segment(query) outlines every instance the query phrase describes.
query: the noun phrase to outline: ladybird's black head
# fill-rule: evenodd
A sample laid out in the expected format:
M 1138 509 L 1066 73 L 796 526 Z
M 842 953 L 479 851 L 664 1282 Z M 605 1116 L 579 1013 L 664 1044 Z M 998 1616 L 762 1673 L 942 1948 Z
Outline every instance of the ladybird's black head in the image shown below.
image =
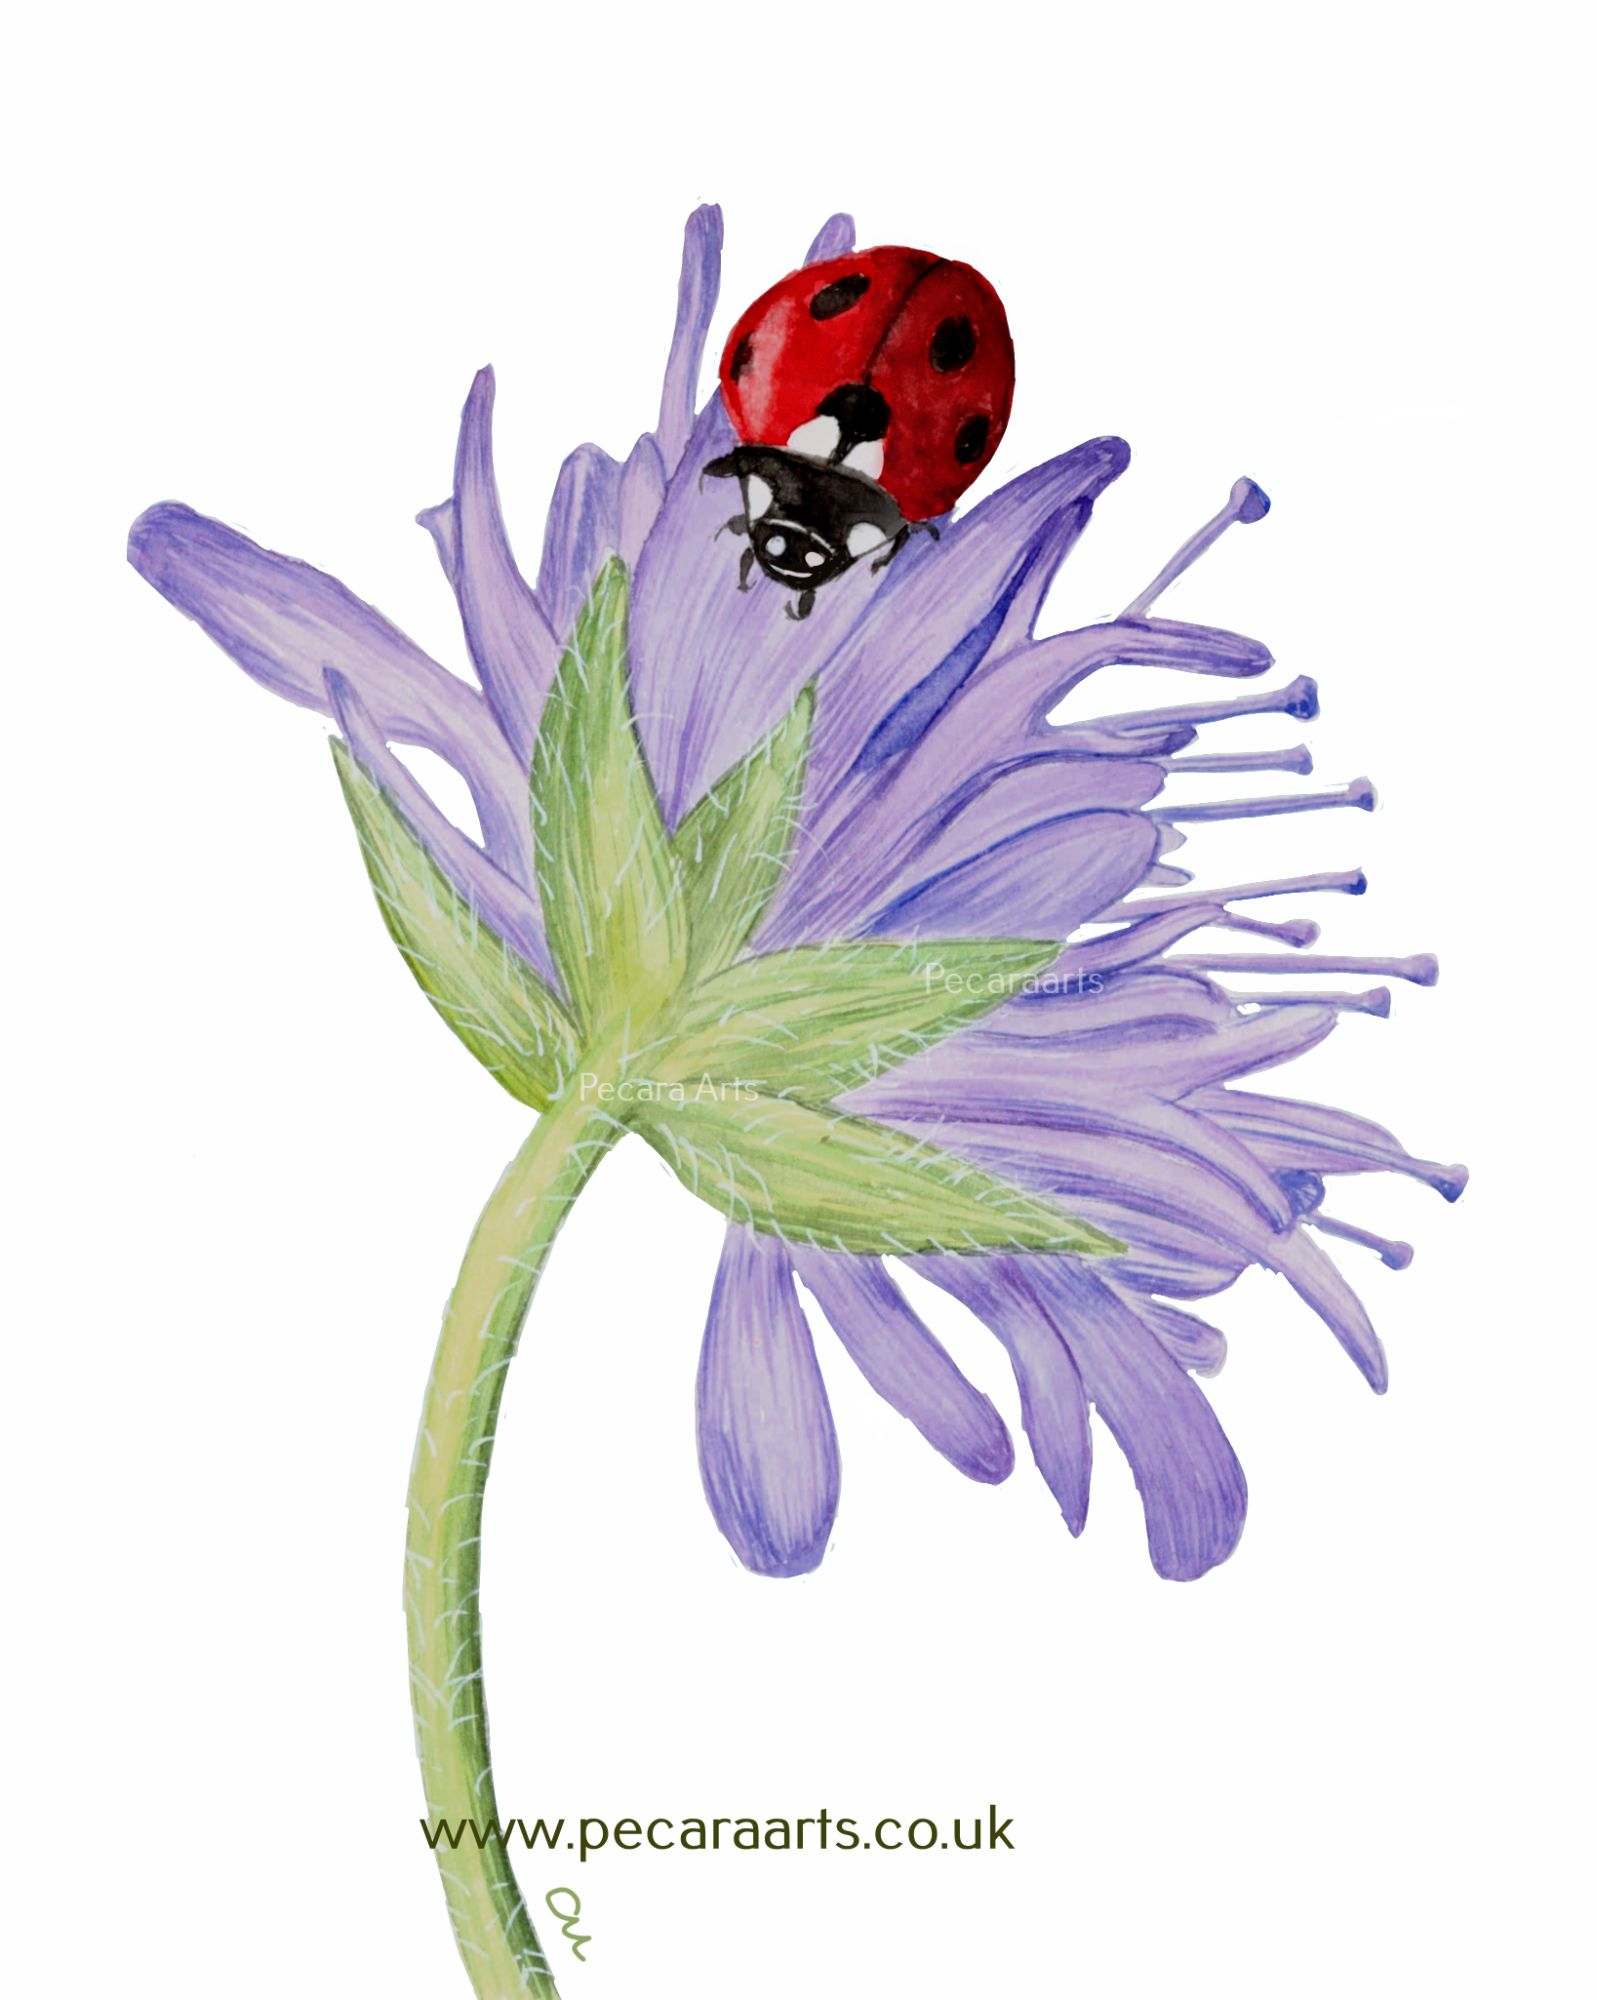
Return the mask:
M 795 589 L 813 589 L 836 578 L 856 560 L 847 550 L 827 541 L 823 534 L 802 521 L 767 516 L 750 524 L 749 534 L 759 569 L 774 581 Z
M 894 543 L 906 526 L 896 503 L 876 481 L 852 470 L 774 446 L 744 445 L 706 465 L 705 476 L 738 478 L 745 510 L 727 525 L 749 537 L 753 557 L 764 575 L 791 589 L 808 593 L 840 576 L 862 556 Z

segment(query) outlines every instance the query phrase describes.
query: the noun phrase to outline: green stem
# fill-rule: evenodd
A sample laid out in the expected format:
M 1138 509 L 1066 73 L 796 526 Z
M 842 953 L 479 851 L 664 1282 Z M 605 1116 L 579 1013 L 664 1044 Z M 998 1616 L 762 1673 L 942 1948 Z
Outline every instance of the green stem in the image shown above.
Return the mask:
M 504 1380 L 539 1277 L 564 1216 L 622 1129 L 592 1103 L 572 1093 L 547 1111 L 502 1177 L 476 1226 L 447 1308 L 429 1383 L 410 1481 L 405 1593 L 416 1739 L 424 1779 L 429 1829 L 443 1820 L 498 1821 L 483 1687 L 479 1581 L 483 1500 Z M 457 1847 L 439 1838 L 435 1848 L 459 1948 L 479 2000 L 558 2000 L 557 1989 L 502 1841 L 490 1837 L 480 1849 L 469 1828 Z

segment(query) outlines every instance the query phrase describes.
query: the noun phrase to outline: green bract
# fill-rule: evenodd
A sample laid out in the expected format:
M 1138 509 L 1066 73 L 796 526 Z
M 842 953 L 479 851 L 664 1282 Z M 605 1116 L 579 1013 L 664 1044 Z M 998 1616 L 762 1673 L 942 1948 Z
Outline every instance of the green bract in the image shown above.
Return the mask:
M 539 1110 L 547 1109 L 576 1070 L 576 1029 L 555 994 L 537 972 L 480 919 L 474 907 L 445 876 L 389 796 L 355 762 L 344 744 L 335 740 L 332 747 L 340 779 L 383 919 L 400 953 L 446 1023 L 510 1094 Z
M 549 692 L 532 761 L 530 799 L 538 888 L 560 995 L 489 928 L 439 868 L 389 796 L 335 743 L 339 772 L 386 925 L 424 991 L 459 1038 L 512 1095 L 541 1110 L 586 1100 L 654 1145 L 695 1193 L 734 1219 L 793 1240 L 871 1254 L 1016 1250 L 1114 1254 L 1124 1245 L 955 1154 L 833 1108 L 833 1100 L 1001 1005 L 1057 956 L 1057 943 L 1011 939 L 900 943 L 858 941 L 743 956 L 785 868 L 804 778 L 814 697 L 805 689 L 788 716 L 668 834 L 631 714 L 627 656 L 627 571 L 613 558 L 599 575 Z

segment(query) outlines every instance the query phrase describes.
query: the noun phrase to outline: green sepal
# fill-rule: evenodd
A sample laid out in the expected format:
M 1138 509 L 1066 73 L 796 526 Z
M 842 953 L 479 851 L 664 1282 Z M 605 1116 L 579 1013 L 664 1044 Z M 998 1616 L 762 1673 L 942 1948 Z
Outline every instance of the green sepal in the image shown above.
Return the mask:
M 1004 1004 L 1057 957 L 1059 945 L 1012 939 L 943 941 L 932 944 L 865 941 L 834 946 L 804 946 L 743 960 L 697 988 L 685 1003 L 669 1061 L 673 1076 L 741 1077 L 767 1094 L 823 1103 L 863 1084 Z
M 699 979 L 729 964 L 753 933 L 784 871 L 797 821 L 807 761 L 814 706 L 813 687 L 806 686 L 787 715 L 696 804 L 679 825 L 671 843 L 681 874 L 688 909 L 690 978 Z
M 338 775 L 385 926 L 417 981 L 447 1025 L 500 1084 L 516 1099 L 541 1111 L 559 1094 L 576 1067 L 577 1047 L 573 1023 L 548 985 L 481 917 L 440 868 L 390 798 L 340 741 L 331 744 Z
M 531 811 L 540 898 L 551 955 L 584 1035 L 590 1043 L 618 1025 L 640 1033 L 679 986 L 686 968 L 688 924 L 680 877 L 630 708 L 627 663 L 628 576 L 624 563 L 611 557 L 594 583 L 547 697 L 532 760 Z
M 798 1243 L 871 1255 L 1013 1251 L 1111 1255 L 1126 1246 L 959 1156 L 877 1124 L 705 1078 L 695 1084 L 655 1085 L 646 1098 L 634 1091 L 625 1106 L 625 1119 L 661 1154 L 689 1190 L 735 1221 Z

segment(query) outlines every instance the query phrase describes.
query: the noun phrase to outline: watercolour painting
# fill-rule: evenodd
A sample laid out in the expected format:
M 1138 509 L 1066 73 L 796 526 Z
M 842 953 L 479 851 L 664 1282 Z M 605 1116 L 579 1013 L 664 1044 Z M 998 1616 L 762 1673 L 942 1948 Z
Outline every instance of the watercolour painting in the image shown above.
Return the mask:
M 1108 364 L 1105 318 L 1143 310 L 1142 286 L 1075 268 L 1058 235 L 931 180 L 910 190 L 822 145 L 773 209 L 729 168 L 713 198 L 621 206 L 595 173 L 587 265 L 536 243 L 482 325 L 534 301 L 509 353 L 460 360 L 485 291 L 467 259 L 417 345 L 418 390 L 386 408 L 393 466 L 440 465 L 387 598 L 331 505 L 251 507 L 252 463 L 216 400 L 204 491 L 139 496 L 116 600 L 149 677 L 244 670 L 227 730 L 300 709 L 256 756 L 302 817 L 299 872 L 246 891 L 249 836 L 219 820 L 160 874 L 139 862 L 164 807 L 124 800 L 101 869 L 134 957 L 159 922 L 215 949 L 185 1068 L 145 1080 L 157 1126 L 200 1099 L 230 998 L 267 1023 L 258 978 L 317 1023 L 337 1085 L 256 1115 L 280 1190 L 206 1282 L 215 1419 L 180 1386 L 167 1429 L 131 1394 L 166 1532 L 139 1574 L 237 1607 L 226 1523 L 255 1520 L 275 1614 L 206 1644 L 210 1666 L 249 1654 L 292 1691 L 298 1862 L 269 1888 L 275 1930 L 344 1939 L 338 1853 L 360 1847 L 361 1919 L 385 1933 L 382 1971 L 334 1944 L 323 1989 L 603 2000 L 620 1993 L 1068 1992 L 1078 1927 L 1096 1991 L 1168 1991 L 1172 1946 L 1116 1943 L 1137 1884 L 1198 1937 L 1196 1991 L 1329 1993 L 1380 1940 L 1370 1993 L 1407 1993 L 1430 1918 L 1384 1908 L 1308 1964 L 1284 1934 L 1325 1920 L 1327 1854 L 1355 1822 L 1440 1824 L 1447 1790 L 1404 1766 L 1425 1724 L 1317 1723 L 1278 1679 L 1251 1704 L 1255 1665 L 1375 1704 L 1388 1671 L 1416 1704 L 1503 1541 L 1458 1548 L 1434 1625 L 1406 1563 L 1458 1499 L 1439 1297 L 1490 1345 L 1506 1239 L 1458 1155 L 1493 1175 L 1506 1134 L 1465 1050 L 1493 979 L 1458 898 L 1430 891 L 1462 780 L 1456 758 L 1409 757 L 1398 797 L 1362 774 L 1410 729 L 1416 695 L 1378 677 L 1480 670 L 1468 619 L 1412 622 L 1381 567 L 1398 482 L 1368 460 L 1369 580 L 1347 524 L 1287 541 L 1294 589 L 1322 592 L 1334 645 L 1265 580 L 1283 520 L 1321 520 L 1299 468 L 1337 455 L 1289 361 L 1233 374 L 1212 411 L 1166 335 L 1161 394 L 1179 462 L 1096 423 L 1063 432 L 1061 368 Z M 1559 1625 L 1541 1563 L 1507 1583 L 1491 1654 L 1442 1709 L 1478 1715 L 1489 1794 L 1505 1810 L 1524 1782 L 1502 1766 L 1516 1603 Z M 179 1782 L 223 1843 L 258 1693 L 226 1724 L 225 1674 Z M 1239 211 L 1237 339 L 1268 340 L 1271 258 Z M 295 1277 L 282 1366 L 226 1336 Z M 306 489 L 339 482 L 343 444 L 330 432 L 286 444 Z M 146 1277 L 182 1269 L 189 1198 L 172 1189 Z M 1417 390 L 1393 463 L 1457 444 Z M 1476 1991 L 1557 1869 L 1515 1884 Z M 1095 1844 L 1110 1901 L 1039 1890 Z M 591 425 L 568 375 L 586 338 L 607 415 Z M 1578 1984 L 1554 1923 L 1529 1990 Z M 275 1565 L 271 1499 L 320 1525 Z M 549 480 L 540 504 L 516 429 L 532 407 Z M 173 1571 L 164 1542 L 194 1520 L 205 1566 Z M 1406 1402 L 1415 1453 L 1406 1466 L 1381 1427 Z M 214 1990 L 174 1941 L 172 1992 Z M 224 774 L 234 753 L 217 722 L 194 756 Z M 415 1763 L 395 1738 L 404 1645 Z M 1202 255 L 1192 265 L 1210 315 L 1226 289 Z M 1399 876 L 1391 919 L 1365 836 Z M 1298 1449 L 1333 1478 L 1282 1477 Z M 614 407 L 649 423 L 615 446 Z M 408 374 L 400 313 L 387 366 Z

